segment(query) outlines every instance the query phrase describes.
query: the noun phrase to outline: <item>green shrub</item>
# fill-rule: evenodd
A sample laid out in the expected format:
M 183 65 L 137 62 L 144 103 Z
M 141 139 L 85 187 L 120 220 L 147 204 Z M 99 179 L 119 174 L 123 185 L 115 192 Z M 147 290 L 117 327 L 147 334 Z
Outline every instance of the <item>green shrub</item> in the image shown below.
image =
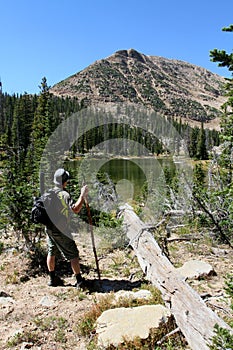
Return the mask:
M 212 344 L 208 347 L 212 350 L 228 350 L 233 349 L 233 334 L 227 329 L 223 328 L 216 324 L 214 328 L 215 335 L 214 335 L 212 339 Z M 233 311 L 233 275 L 229 274 L 227 274 L 225 282 L 226 286 L 225 289 L 228 295 L 230 296 L 231 300 L 231 307 Z M 229 322 L 230 326 L 233 326 L 233 317 Z
M 212 338 L 212 344 L 208 347 L 212 350 L 228 350 L 233 349 L 233 335 L 229 333 L 231 332 L 230 331 L 224 328 L 223 328 L 216 324 L 214 328 L 214 332 L 217 334 Z

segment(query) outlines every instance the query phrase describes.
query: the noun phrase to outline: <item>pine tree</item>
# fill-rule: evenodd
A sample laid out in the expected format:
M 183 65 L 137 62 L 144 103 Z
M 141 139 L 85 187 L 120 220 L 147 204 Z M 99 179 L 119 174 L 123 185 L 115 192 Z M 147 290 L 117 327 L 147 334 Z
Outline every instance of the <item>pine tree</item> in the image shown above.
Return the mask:
M 13 120 L 12 129 L 12 141 L 13 147 L 16 147 L 24 149 L 25 153 L 30 141 L 30 135 L 32 124 L 34 111 L 33 110 L 32 99 L 30 95 L 26 94 L 23 94 L 25 95 L 21 95 L 16 101 L 15 104 Z
M 207 160 L 208 158 L 208 154 L 206 146 L 206 138 L 203 122 L 201 124 L 201 129 L 199 131 L 197 144 L 197 148 L 196 155 L 197 159 L 202 160 Z
M 233 78 L 229 79 L 226 79 L 226 83 L 225 87 L 226 95 L 228 98 L 227 102 L 223 106 L 223 113 L 221 117 L 221 138 L 224 143 L 225 149 L 222 155 L 223 164 L 227 167 L 229 166 L 231 172 L 232 165 L 233 143 Z M 231 73 L 233 70 L 233 53 L 229 54 L 224 50 L 213 49 L 215 50 L 210 51 L 210 57 L 213 62 L 218 62 L 218 67 L 227 67 Z M 233 32 L 233 25 L 231 25 L 222 29 L 223 31 L 228 32 Z
M 189 131 L 188 144 L 188 148 L 189 154 L 191 158 L 196 157 L 197 151 L 197 143 L 199 130 L 196 126 L 195 128 L 191 128 L 191 131 Z
M 32 169 L 32 171 L 35 183 L 37 183 L 38 179 L 37 180 L 40 163 L 41 158 L 45 147 L 49 137 L 52 131 L 51 120 L 51 94 L 49 93 L 49 89 L 46 78 L 43 78 L 40 87 L 41 91 L 38 100 L 38 104 L 34 116 L 33 125 L 32 123 L 31 142 L 30 149 L 28 153 L 28 158 L 27 156 L 28 163 Z
M 25 239 L 26 244 L 29 246 L 31 243 L 30 233 L 31 235 L 30 209 L 32 202 L 32 195 L 29 176 L 30 172 L 26 165 L 26 158 L 29 142 L 29 137 L 32 123 L 33 113 L 33 103 L 34 99 L 30 96 L 25 94 L 13 99 L 15 100 L 11 105 L 13 108 L 12 118 L 7 126 L 7 130 L 11 130 L 11 134 L 7 133 L 10 143 L 4 147 L 8 156 L 5 167 L 3 180 L 4 184 L 4 192 L 8 195 L 3 197 L 1 205 L 2 205 L 3 220 L 8 223 L 14 228 L 16 235 L 22 235 Z

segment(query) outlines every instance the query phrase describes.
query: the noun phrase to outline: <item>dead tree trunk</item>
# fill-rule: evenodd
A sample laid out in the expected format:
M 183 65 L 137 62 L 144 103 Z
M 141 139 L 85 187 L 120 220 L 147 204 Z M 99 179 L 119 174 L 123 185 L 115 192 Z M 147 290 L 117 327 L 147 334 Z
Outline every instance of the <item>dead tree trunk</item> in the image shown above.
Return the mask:
M 127 236 L 130 240 L 130 244 L 134 250 L 140 265 L 147 277 L 161 292 L 164 300 L 174 316 L 177 324 L 184 335 L 190 347 L 194 350 L 209 350 L 208 344 L 210 343 L 214 333 L 213 329 L 215 324 L 227 329 L 232 330 L 220 317 L 209 308 L 206 305 L 199 295 L 184 281 L 178 273 L 175 268 L 163 253 L 161 249 L 151 234 L 146 228 L 146 226 L 134 212 L 130 206 L 126 205 L 122 208 L 122 213 L 127 230 Z

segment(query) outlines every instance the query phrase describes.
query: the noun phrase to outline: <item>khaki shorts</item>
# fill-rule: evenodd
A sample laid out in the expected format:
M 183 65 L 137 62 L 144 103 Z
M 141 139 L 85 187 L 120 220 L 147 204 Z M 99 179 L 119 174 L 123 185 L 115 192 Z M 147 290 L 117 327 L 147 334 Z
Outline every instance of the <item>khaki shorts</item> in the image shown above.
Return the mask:
M 75 242 L 72 238 L 67 236 L 59 231 L 54 229 L 52 230 L 47 228 L 46 233 L 47 231 L 47 235 L 48 255 L 51 256 L 57 256 L 60 252 L 67 260 L 71 260 L 77 257 L 79 257 L 79 252 Z

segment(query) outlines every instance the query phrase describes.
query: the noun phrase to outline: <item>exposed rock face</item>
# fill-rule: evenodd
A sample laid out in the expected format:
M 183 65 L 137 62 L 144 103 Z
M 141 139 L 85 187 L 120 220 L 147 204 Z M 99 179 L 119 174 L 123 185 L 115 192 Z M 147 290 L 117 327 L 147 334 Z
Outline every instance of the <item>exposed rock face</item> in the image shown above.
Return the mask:
M 85 69 L 51 87 L 50 92 L 56 95 L 77 97 L 79 101 L 85 101 L 86 104 L 93 104 L 107 102 L 128 102 L 140 104 L 151 107 L 155 110 L 164 115 L 188 120 L 207 121 L 218 117 L 220 106 L 227 100 L 223 95 L 223 90 L 224 78 L 205 69 L 186 62 L 155 56 L 148 56 L 140 53 L 132 49 L 118 51 L 109 57 L 95 62 Z
M 159 328 L 162 323 L 165 324 L 169 321 L 171 314 L 168 309 L 161 305 L 145 305 L 132 308 L 122 308 L 110 309 L 102 313 L 102 315 L 98 318 L 97 323 L 97 327 L 96 331 L 98 335 L 98 345 L 102 348 L 106 348 L 111 345 L 116 347 L 126 339 L 129 341 L 133 341 L 137 337 L 144 339 L 148 339 L 151 329 Z

